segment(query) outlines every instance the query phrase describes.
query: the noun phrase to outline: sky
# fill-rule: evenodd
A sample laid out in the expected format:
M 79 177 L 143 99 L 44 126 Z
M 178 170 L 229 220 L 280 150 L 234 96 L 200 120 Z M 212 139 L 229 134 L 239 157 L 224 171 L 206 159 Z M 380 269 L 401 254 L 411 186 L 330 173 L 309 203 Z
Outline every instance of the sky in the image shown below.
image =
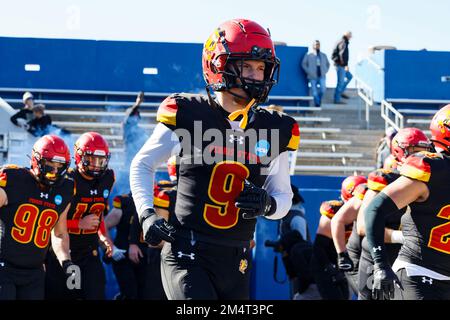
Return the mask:
M 270 29 L 273 40 L 285 42 L 290 46 L 311 46 L 314 39 L 320 39 L 322 46 L 322 51 L 330 56 L 334 45 L 346 30 L 352 30 L 353 38 L 350 44 L 350 68 L 354 69 L 356 63 L 368 55 L 368 47 L 375 45 L 388 45 L 405 50 L 418 50 L 422 49 L 442 51 L 450 51 L 450 0 L 430 0 L 426 1 L 412 0 L 307 0 L 263 0 L 255 1 L 233 0 L 216 1 L 208 0 L 166 0 L 162 1 L 146 0 L 27 0 L 0 0 L 0 36 L 84 39 L 203 43 L 209 35 L 221 22 L 234 18 L 246 18 L 251 19 Z M 329 83 L 335 82 L 334 72 L 329 72 Z

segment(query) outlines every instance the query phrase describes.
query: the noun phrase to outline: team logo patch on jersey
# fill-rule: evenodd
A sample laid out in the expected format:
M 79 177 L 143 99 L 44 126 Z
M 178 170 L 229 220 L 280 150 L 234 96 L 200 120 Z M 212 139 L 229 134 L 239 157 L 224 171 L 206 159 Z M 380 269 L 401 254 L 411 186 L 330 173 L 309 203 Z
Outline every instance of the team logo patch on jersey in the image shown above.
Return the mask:
M 248 267 L 248 263 L 247 259 L 241 259 L 240 262 L 239 267 L 239 271 L 243 274 L 245 274 L 246 270 Z
M 60 205 L 62 202 L 62 196 L 58 194 L 58 195 L 55 196 L 54 201 L 56 205 Z
M 109 192 L 106 188 L 103 192 L 103 196 L 105 199 L 108 198 L 109 194 Z
M 261 140 L 257 142 L 255 146 L 255 154 L 260 157 L 263 157 L 267 155 L 269 151 L 270 147 L 270 143 L 266 140 Z

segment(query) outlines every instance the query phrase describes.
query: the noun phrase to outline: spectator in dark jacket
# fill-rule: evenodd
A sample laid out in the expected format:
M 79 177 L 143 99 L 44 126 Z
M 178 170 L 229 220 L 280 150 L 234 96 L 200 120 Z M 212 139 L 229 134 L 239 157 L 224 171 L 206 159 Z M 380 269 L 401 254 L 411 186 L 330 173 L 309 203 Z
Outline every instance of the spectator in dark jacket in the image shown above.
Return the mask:
M 350 31 L 347 31 L 342 38 L 337 44 L 332 54 L 332 60 L 334 61 L 337 72 L 337 83 L 334 98 L 334 103 L 339 104 L 344 104 L 341 101 L 341 97 L 348 98 L 348 96 L 344 94 L 346 87 L 353 77 L 349 70 L 348 64 L 349 58 L 349 51 L 348 47 L 352 34 Z
M 311 86 L 311 91 L 314 98 L 314 103 L 316 107 L 320 107 L 322 97 L 325 93 L 326 89 L 326 73 L 328 72 L 330 64 L 327 57 L 324 53 L 320 51 L 320 44 L 319 40 L 316 40 L 313 45 L 313 51 L 305 55 L 302 62 L 302 67 L 306 74 Z
M 24 107 L 21 109 L 15 114 L 10 118 L 11 122 L 17 126 L 21 127 L 26 129 L 27 125 L 28 122 L 33 119 L 33 111 L 32 111 L 34 104 L 34 99 L 33 95 L 29 92 L 25 92 L 22 98 L 23 103 Z
M 34 118 L 27 123 L 28 127 L 27 131 L 33 135 L 37 137 L 41 137 L 49 133 L 52 121 L 50 116 L 45 114 L 45 106 L 42 104 L 38 104 L 34 106 L 32 111 Z

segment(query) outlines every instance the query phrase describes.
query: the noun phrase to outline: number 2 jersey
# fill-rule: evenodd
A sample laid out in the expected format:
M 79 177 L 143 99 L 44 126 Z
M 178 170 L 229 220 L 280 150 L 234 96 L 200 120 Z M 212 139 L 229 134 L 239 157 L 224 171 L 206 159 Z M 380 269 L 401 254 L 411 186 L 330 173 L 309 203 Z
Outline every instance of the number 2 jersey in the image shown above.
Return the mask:
M 114 173 L 112 169 L 107 169 L 104 175 L 98 179 L 88 180 L 84 178 L 77 170 L 70 169 L 68 175 L 75 181 L 77 188 L 77 192 L 72 200 L 70 209 L 68 215 L 68 220 L 70 240 L 70 246 L 72 258 L 76 259 L 82 255 L 98 248 L 98 244 L 99 238 L 97 233 L 99 229 L 98 227 L 90 230 L 82 230 L 77 227 L 79 220 L 88 215 L 93 214 L 99 217 L 102 222 L 104 212 L 107 211 L 108 203 L 108 198 L 115 180 Z
M 408 157 L 406 161 L 400 169 L 400 175 L 426 183 L 429 191 L 429 196 L 425 202 L 414 202 L 410 204 L 411 211 L 404 214 L 401 220 L 404 243 L 401 248 L 399 254 L 399 259 L 411 263 L 421 266 L 446 276 L 450 276 L 450 157 L 439 153 L 421 152 Z
M 175 94 L 165 99 L 158 109 L 157 120 L 164 124 L 176 133 L 183 149 L 180 158 L 177 194 L 175 213 L 170 221 L 177 229 L 178 235 L 188 234 L 191 230 L 206 237 L 203 241 L 225 245 L 244 245 L 252 239 L 255 227 L 256 219 L 242 220 L 240 210 L 233 204 L 243 188 L 245 178 L 261 188 L 265 182 L 270 162 L 283 152 L 297 150 L 300 138 L 298 125 L 294 119 L 286 115 L 257 108 L 250 111 L 247 127 L 243 131 L 234 129 L 228 119 L 225 111 L 215 103 L 211 103 L 204 95 Z M 213 157 L 214 161 L 208 162 Z
M 40 185 L 29 169 L 10 165 L 0 168 L 0 187 L 7 193 L 8 204 L 0 208 L 0 261 L 15 267 L 28 269 L 41 268 L 44 262 L 51 236 L 51 231 L 70 202 L 75 192 L 74 180 L 65 176 L 58 185 L 51 188 Z

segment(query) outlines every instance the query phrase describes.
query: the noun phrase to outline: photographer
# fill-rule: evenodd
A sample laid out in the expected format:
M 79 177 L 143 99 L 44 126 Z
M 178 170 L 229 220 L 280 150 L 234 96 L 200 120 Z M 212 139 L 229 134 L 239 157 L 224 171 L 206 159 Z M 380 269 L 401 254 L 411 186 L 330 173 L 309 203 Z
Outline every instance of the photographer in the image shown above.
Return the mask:
M 264 245 L 268 247 L 273 247 L 274 251 L 282 254 L 283 263 L 290 281 L 291 295 L 295 300 L 309 300 L 320 299 L 320 296 L 314 283 L 312 275 L 310 271 L 310 262 L 312 250 L 312 245 L 310 240 L 310 236 L 305 215 L 305 210 L 303 206 L 304 201 L 297 188 L 291 184 L 293 195 L 291 211 L 281 220 L 279 227 L 279 239 L 276 241 L 267 240 Z M 275 277 L 277 267 L 275 264 L 274 277 Z

